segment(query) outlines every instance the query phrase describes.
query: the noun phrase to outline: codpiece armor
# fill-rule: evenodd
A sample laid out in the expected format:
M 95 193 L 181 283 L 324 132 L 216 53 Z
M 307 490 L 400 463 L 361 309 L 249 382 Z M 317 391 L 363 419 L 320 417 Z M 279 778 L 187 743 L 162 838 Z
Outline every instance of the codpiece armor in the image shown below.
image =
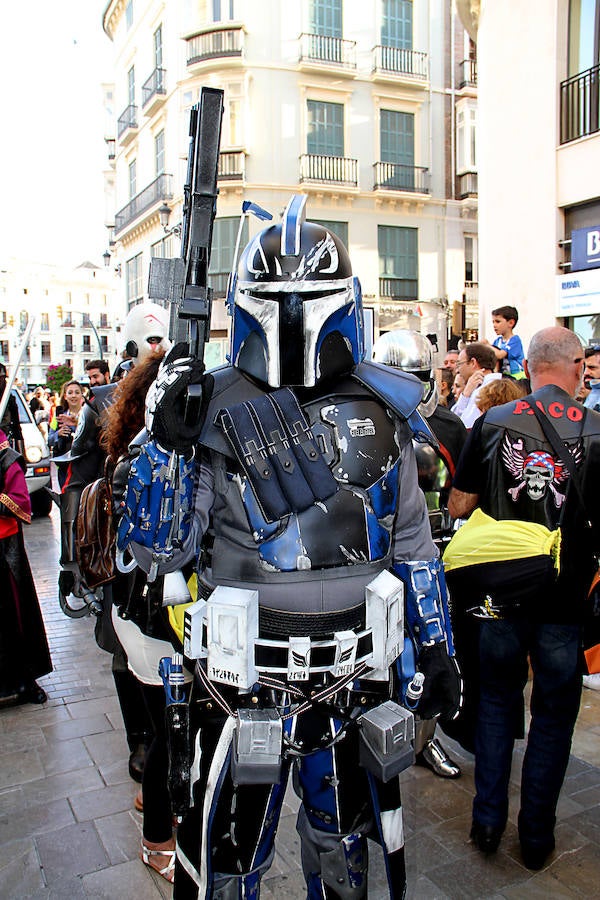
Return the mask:
M 414 376 L 363 361 L 361 291 L 342 243 L 325 228 L 304 221 L 305 198 L 293 197 L 280 224 L 263 230 L 247 247 L 231 287 L 233 364 L 211 372 L 214 383 L 196 449 L 196 478 L 187 485 L 193 509 L 188 538 L 161 560 L 159 571 L 173 571 L 196 556 L 198 595 L 185 614 L 184 653 L 194 664 L 195 679 L 190 706 L 190 804 L 178 829 L 175 897 L 258 897 L 261 876 L 270 866 L 289 770 L 302 803 L 298 823 L 308 898 L 358 898 L 367 896 L 367 837 L 383 845 L 390 896 L 403 897 L 405 890 L 404 843 L 398 774 L 414 761 L 412 708 L 431 716 L 454 714 L 458 699 L 444 581 L 418 480 L 412 439 L 430 433 L 417 408 L 423 392 Z M 149 537 L 131 547 L 140 565 L 149 570 L 156 556 L 153 530 L 138 479 L 136 491 L 127 493 L 119 541 L 126 547 L 143 510 Z M 161 433 L 165 459 L 177 440 Z M 160 373 L 152 399 L 153 409 L 160 409 Z

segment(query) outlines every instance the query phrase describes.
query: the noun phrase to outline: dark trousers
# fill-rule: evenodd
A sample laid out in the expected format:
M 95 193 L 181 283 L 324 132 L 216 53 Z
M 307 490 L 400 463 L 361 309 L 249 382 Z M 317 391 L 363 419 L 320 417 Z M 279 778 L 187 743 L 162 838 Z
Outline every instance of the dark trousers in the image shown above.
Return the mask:
M 168 755 L 165 716 L 166 699 L 164 687 L 141 684 L 141 688 L 152 723 L 154 735 L 146 755 L 144 767 L 142 786 L 144 816 L 143 821 L 144 838 L 149 842 L 160 843 L 168 841 L 172 836 L 172 814 L 168 783 Z
M 476 735 L 475 796 L 472 817 L 479 823 L 502 829 L 506 823 L 508 811 L 508 790 L 514 739 L 523 691 L 528 677 L 528 653 L 533 671 L 533 684 L 531 700 L 531 720 L 522 771 L 521 806 L 519 817 L 519 836 L 524 843 L 545 845 L 551 841 L 555 822 L 555 811 L 569 758 L 572 735 L 579 708 L 582 684 L 580 662 L 581 633 L 578 625 L 546 624 L 535 625 L 523 622 L 482 621 L 479 646 L 481 685 Z

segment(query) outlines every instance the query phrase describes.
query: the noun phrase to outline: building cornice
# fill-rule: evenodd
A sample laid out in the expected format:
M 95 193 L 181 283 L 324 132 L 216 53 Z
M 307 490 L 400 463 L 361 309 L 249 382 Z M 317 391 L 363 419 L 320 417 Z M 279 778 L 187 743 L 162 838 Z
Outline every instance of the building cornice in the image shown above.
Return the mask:
M 109 0 L 102 17 L 103 29 L 109 38 L 113 40 L 117 25 L 124 11 L 126 4 L 126 0 Z

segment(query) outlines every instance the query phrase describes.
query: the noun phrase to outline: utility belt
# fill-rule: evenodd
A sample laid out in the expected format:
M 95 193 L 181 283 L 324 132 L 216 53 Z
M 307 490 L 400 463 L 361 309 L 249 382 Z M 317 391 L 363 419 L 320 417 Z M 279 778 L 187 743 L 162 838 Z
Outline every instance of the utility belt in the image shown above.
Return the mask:
M 184 654 L 191 659 L 202 660 L 207 677 L 210 681 L 235 687 L 242 692 L 248 691 L 257 683 L 266 678 L 281 677 L 286 683 L 305 682 L 328 673 L 335 679 L 350 676 L 360 668 L 362 678 L 387 681 L 389 668 L 402 652 L 404 644 L 404 583 L 389 571 L 382 571 L 366 586 L 364 604 L 345 613 L 331 614 L 331 623 L 340 615 L 342 627 L 327 635 L 322 634 L 316 639 L 311 636 L 310 621 L 314 616 L 299 614 L 293 630 L 302 632 L 302 623 L 306 626 L 305 634 L 274 635 L 270 628 L 265 633 L 265 624 L 297 619 L 294 615 L 268 610 L 266 616 L 261 615 L 258 591 L 224 586 L 217 586 L 208 599 L 199 599 L 185 612 L 184 631 Z M 349 627 L 360 621 L 363 627 Z

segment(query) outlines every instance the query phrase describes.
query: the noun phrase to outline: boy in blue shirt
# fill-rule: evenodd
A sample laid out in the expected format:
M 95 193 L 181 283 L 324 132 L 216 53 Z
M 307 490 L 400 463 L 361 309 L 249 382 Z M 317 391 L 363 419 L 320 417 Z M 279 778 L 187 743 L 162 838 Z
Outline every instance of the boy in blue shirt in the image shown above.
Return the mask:
M 492 345 L 499 364 L 500 371 L 504 374 L 508 374 L 517 379 L 525 378 L 523 363 L 524 359 L 524 353 L 520 337 L 513 333 L 518 320 L 518 312 L 515 307 L 506 305 L 492 311 L 492 322 L 494 330 L 497 336 Z

